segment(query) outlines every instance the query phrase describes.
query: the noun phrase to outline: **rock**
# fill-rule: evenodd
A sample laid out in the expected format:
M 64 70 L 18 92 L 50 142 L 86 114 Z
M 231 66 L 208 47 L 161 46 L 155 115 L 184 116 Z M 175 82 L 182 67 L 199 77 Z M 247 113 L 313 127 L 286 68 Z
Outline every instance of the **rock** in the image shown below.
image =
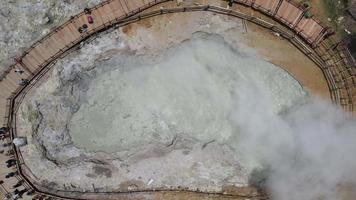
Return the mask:
M 10 10 L 9 9 L 5 7 L 6 8 L 2 8 L 0 11 L 0 14 L 5 17 L 8 17 L 10 14 Z
M 46 34 L 47 34 L 49 29 L 59 25 L 69 18 L 70 16 L 82 11 L 85 7 L 97 5 L 103 0 L 87 0 L 79 1 L 57 0 L 43 0 L 33 1 L 11 0 L 1 1 L 0 16 L 0 49 L 2 49 L 0 56 L 0 73 L 11 64 L 13 63 L 13 57 L 22 54 L 22 51 L 32 45 L 32 43 L 38 40 Z

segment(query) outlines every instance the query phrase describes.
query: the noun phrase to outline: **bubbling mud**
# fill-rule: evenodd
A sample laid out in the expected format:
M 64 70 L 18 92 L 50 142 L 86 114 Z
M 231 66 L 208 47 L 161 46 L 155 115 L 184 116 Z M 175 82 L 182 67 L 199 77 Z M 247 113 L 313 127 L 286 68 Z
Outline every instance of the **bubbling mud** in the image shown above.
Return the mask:
M 92 151 L 98 151 L 115 152 L 129 149 L 144 144 L 157 142 L 169 144 L 176 135 L 188 136 L 203 141 L 210 141 L 227 142 L 236 132 L 236 128 L 233 124 L 231 115 L 236 108 L 237 99 L 255 90 L 267 96 L 272 100 L 268 104 L 276 114 L 281 112 L 302 99 L 305 93 L 299 83 L 286 72 L 271 63 L 258 59 L 252 55 L 248 55 L 230 47 L 223 39 L 216 37 L 198 37 L 166 52 L 163 59 L 154 64 L 144 64 L 144 62 L 128 61 L 123 65 L 119 65 L 112 71 L 100 75 L 88 85 L 87 100 L 74 115 L 69 126 L 71 136 L 76 146 Z M 131 58 L 136 61 L 139 58 Z

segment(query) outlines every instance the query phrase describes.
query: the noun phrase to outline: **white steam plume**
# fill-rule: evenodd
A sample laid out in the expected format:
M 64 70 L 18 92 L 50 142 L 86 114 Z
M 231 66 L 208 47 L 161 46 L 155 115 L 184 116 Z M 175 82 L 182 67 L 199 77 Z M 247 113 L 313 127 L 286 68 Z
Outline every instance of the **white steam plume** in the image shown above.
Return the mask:
M 332 200 L 339 199 L 340 185 L 347 183 L 356 184 L 356 162 L 354 154 L 356 153 L 356 121 L 347 118 L 344 112 L 329 103 L 319 99 L 310 99 L 297 105 L 282 113 L 277 114 L 271 109 L 269 96 L 242 83 L 238 90 L 244 94 L 237 96 L 235 109 L 232 117 L 239 132 L 232 143 L 238 142 L 237 149 L 247 162 L 260 166 L 252 179 L 257 182 L 265 178 L 265 186 L 269 191 L 272 199 L 279 200 Z

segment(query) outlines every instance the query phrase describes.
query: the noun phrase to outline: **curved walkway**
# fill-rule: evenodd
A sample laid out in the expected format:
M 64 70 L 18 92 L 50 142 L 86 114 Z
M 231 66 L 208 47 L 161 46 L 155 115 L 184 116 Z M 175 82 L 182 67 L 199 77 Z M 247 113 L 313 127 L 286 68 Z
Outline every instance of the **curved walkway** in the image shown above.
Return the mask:
M 0 78 L 0 117 L 4 118 L 4 127 L 10 127 L 11 140 L 16 137 L 16 112 L 23 99 L 28 92 L 54 64 L 56 60 L 67 55 L 81 42 L 88 39 L 92 36 L 114 26 L 122 26 L 143 19 L 163 14 L 178 12 L 209 11 L 241 18 L 252 22 L 278 33 L 283 37 L 287 39 L 321 68 L 328 83 L 332 100 L 336 104 L 342 106 L 345 110 L 353 112 L 356 110 L 356 69 L 349 60 L 346 49 L 337 43 L 330 34 L 329 30 L 314 18 L 304 18 L 305 9 L 288 0 L 237 0 L 233 2 L 238 4 L 226 10 L 227 2 L 220 0 L 194 0 L 195 4 L 191 6 L 179 6 L 167 9 L 163 8 L 152 11 L 146 9 L 170 0 L 109 0 L 99 5 L 90 9 L 94 23 L 88 25 L 88 29 L 80 34 L 78 30 L 83 24 L 87 24 L 88 16 L 83 12 L 73 17 L 68 21 L 54 30 L 36 43 L 19 58 L 17 63 L 10 67 Z M 80 193 L 52 190 L 36 182 L 27 169 L 17 148 L 13 145 L 14 155 L 18 161 L 16 168 L 20 173 L 19 177 L 24 179 L 26 188 L 34 189 L 39 194 L 56 197 L 95 199 L 100 197 L 108 199 L 114 194 L 88 192 Z M 271 23 L 253 16 L 240 12 L 235 8 L 242 5 L 252 7 L 280 23 Z M 21 70 L 25 73 L 19 74 L 17 70 Z M 151 192 L 149 191 L 135 191 L 139 192 Z

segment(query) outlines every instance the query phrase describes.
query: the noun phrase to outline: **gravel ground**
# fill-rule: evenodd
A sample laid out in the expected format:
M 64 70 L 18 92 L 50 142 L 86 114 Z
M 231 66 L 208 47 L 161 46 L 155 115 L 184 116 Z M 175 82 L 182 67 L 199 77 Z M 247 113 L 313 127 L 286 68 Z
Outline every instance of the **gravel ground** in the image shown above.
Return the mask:
M 59 25 L 69 18 L 72 15 L 76 14 L 86 7 L 90 7 L 96 5 L 103 0 L 79 0 L 81 1 L 72 0 L 2 0 L 0 7 L 0 47 L 1 51 L 0 56 L 0 72 L 13 63 L 13 58 L 20 55 L 26 49 L 50 31 L 50 29 Z

